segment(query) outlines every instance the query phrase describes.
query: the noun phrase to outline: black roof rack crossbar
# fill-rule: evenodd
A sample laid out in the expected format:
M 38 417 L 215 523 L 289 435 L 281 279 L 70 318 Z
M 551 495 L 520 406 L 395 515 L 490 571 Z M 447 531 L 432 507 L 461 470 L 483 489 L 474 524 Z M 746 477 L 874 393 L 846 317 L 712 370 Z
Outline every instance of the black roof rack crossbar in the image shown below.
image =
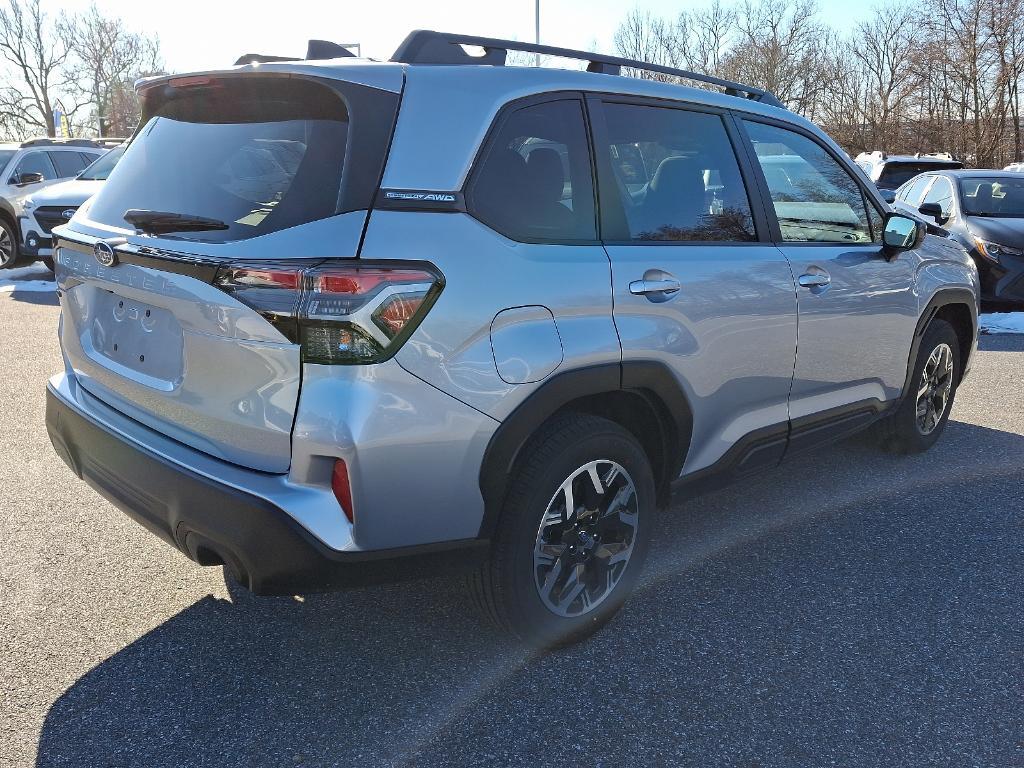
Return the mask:
M 462 65 L 471 64 L 504 66 L 509 50 L 588 61 L 587 71 L 606 74 L 619 74 L 623 67 L 659 73 L 720 87 L 729 95 L 742 96 L 768 105 L 785 108 L 776 96 L 765 90 L 705 74 L 614 56 L 538 44 L 425 30 L 415 30 L 408 35 L 392 56 L 391 61 L 412 64 Z M 460 46 L 474 46 L 483 48 L 484 56 L 473 56 Z

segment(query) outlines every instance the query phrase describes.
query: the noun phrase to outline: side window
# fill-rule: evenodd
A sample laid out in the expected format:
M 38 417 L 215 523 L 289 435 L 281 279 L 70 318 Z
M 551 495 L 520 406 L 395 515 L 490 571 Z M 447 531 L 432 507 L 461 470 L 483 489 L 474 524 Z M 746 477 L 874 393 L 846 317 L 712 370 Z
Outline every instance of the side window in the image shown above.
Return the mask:
M 953 192 L 952 186 L 946 178 L 938 177 L 935 182 L 929 190 L 922 203 L 936 203 L 940 205 L 943 217 L 948 218 L 952 212 Z
M 51 162 L 47 153 L 42 151 L 28 152 L 20 161 L 16 167 L 15 174 L 19 175 L 27 173 L 38 173 L 42 174 L 44 180 L 50 180 L 58 178 L 55 168 Z
M 867 212 L 868 206 L 859 186 L 847 170 L 819 144 L 800 134 L 784 129 L 760 123 L 744 121 L 769 188 L 784 242 L 803 242 L 872 243 L 874 239 Z
M 76 176 L 85 166 L 80 153 L 67 151 L 69 152 L 49 152 L 50 158 L 54 165 L 59 178 L 66 178 Z
M 917 206 L 927 185 L 930 183 L 933 177 L 926 175 L 921 175 L 909 183 L 905 189 L 905 193 L 902 199 L 910 206 Z
M 468 192 L 468 206 L 471 213 L 484 223 L 513 239 L 529 241 L 592 241 L 597 239 L 590 155 L 581 103 L 575 100 L 559 100 L 525 107 L 508 114 L 485 150 Z
M 595 149 L 608 157 L 625 214 L 630 239 L 634 241 L 751 241 L 756 239 L 750 204 L 734 151 L 721 117 L 717 115 L 665 107 L 607 103 L 603 107 L 607 128 L 608 145 Z

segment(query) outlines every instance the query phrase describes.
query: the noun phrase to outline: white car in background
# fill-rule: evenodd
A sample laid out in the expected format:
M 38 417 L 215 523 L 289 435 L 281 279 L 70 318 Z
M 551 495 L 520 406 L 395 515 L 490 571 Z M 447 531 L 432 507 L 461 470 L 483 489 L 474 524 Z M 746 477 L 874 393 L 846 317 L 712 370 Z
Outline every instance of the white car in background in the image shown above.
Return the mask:
M 76 178 L 46 188 L 34 193 L 23 201 L 20 222 L 22 239 L 21 256 L 29 259 L 40 259 L 53 270 L 51 232 L 54 227 L 67 223 L 81 205 L 98 191 L 124 153 L 127 144 L 123 144 L 111 150 L 89 165 Z

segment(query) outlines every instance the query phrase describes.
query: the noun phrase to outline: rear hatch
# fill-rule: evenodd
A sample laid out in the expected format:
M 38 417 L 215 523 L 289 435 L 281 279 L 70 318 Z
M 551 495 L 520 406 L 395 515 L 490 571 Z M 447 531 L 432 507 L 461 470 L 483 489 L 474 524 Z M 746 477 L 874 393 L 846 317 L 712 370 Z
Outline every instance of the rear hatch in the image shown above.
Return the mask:
M 259 470 L 284 473 L 290 465 L 290 436 L 299 394 L 302 358 L 293 322 L 304 267 L 356 257 L 366 214 L 377 188 L 397 110 L 402 73 L 396 67 L 394 90 L 282 71 L 174 77 L 146 85 L 141 128 L 104 187 L 67 226 L 58 229 L 57 275 L 62 295 L 62 345 L 68 365 L 89 393 L 148 427 L 216 457 Z M 272 282 L 276 292 L 260 291 Z

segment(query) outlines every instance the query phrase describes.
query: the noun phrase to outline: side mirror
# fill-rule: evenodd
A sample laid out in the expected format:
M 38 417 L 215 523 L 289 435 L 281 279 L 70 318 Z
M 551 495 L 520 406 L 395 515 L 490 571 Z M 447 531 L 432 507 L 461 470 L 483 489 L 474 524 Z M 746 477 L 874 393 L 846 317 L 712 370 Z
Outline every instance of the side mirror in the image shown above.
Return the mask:
M 895 203 L 896 199 L 896 195 L 894 190 L 886 189 L 880 189 L 879 192 L 882 198 L 886 203 L 891 205 Z
M 12 182 L 14 185 L 23 186 L 34 184 L 44 181 L 44 177 L 43 174 L 36 172 L 25 172 L 27 173 L 17 174 L 13 177 Z
M 941 206 L 937 203 L 922 203 L 918 209 L 919 212 L 924 216 L 932 218 L 939 224 L 943 223 L 945 220 Z
M 883 233 L 883 242 L 886 250 L 893 254 L 916 248 L 923 241 L 924 229 L 923 224 L 911 218 L 895 213 L 890 213 L 886 218 Z

